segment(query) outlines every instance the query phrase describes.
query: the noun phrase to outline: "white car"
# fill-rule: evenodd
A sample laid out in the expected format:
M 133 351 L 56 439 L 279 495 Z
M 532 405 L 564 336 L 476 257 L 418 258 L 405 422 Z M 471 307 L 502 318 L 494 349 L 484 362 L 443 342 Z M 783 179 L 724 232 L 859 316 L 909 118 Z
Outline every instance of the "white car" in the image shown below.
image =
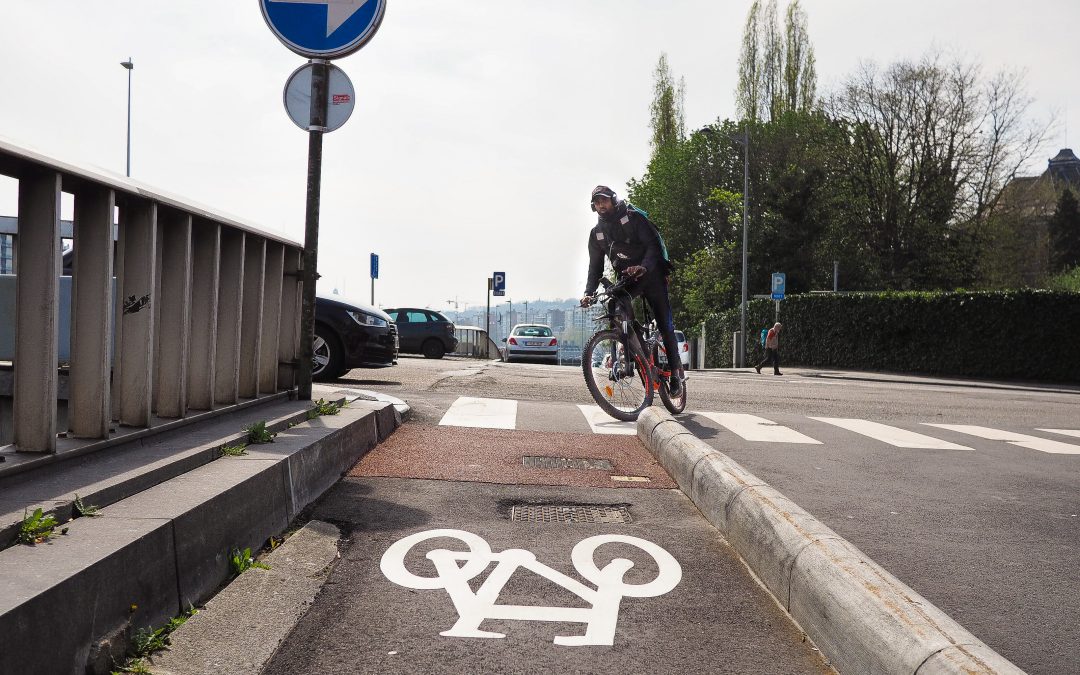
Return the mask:
M 505 339 L 505 361 L 509 363 L 516 359 L 532 359 L 545 360 L 558 363 L 558 342 L 549 326 L 542 324 L 517 324 L 512 329 L 509 338 Z
M 677 342 L 680 359 L 684 369 L 690 368 L 690 347 L 685 335 L 682 331 L 675 330 L 675 335 Z M 661 350 L 659 353 L 659 360 L 661 364 L 667 364 L 666 354 Z

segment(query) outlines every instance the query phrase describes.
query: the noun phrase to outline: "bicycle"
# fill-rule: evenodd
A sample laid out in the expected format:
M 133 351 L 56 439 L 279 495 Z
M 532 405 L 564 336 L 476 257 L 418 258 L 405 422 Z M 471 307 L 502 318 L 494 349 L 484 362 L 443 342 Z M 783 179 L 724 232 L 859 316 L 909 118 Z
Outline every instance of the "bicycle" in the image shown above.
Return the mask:
M 666 353 L 660 332 L 654 319 L 650 320 L 647 305 L 645 309 L 645 325 L 639 323 L 627 309 L 632 298 L 625 288 L 632 281 L 625 277 L 613 284 L 605 278 L 600 281 L 605 289 L 593 296 L 593 303 L 606 302 L 606 313 L 594 319 L 595 322 L 607 321 L 607 326 L 596 331 L 584 345 L 581 365 L 588 389 L 596 402 L 610 416 L 623 421 L 635 421 L 641 412 L 652 404 L 654 392 L 658 393 L 665 407 L 674 414 L 682 414 L 686 404 L 686 384 L 684 380 L 679 396 L 672 397 L 669 388 L 672 363 L 670 359 L 666 370 L 661 367 L 658 354 Z

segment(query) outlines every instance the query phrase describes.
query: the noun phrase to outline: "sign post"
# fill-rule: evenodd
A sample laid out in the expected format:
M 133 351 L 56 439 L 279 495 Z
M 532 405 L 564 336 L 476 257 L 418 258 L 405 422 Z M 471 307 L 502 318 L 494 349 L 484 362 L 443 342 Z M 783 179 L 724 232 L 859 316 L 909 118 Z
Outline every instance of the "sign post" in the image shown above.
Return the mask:
M 771 277 L 772 298 L 775 302 L 775 316 L 774 321 L 779 321 L 780 301 L 784 299 L 786 287 L 786 273 L 773 273 Z
M 375 253 L 371 253 L 370 258 L 371 293 L 371 305 L 375 307 L 375 281 L 379 276 L 379 256 Z
M 338 127 L 328 124 L 328 92 L 331 86 L 330 60 L 351 54 L 366 44 L 378 30 L 385 12 L 386 0 L 260 0 L 260 9 L 269 28 L 288 49 L 310 60 L 310 100 L 307 129 L 309 136 L 305 230 L 302 277 L 302 303 L 297 397 L 302 400 L 311 400 L 316 282 L 319 277 L 317 269 L 323 134 Z M 296 117 L 303 121 L 301 100 L 301 114 L 294 117 L 296 105 L 295 94 L 290 108 L 290 87 L 287 83 L 285 98 L 287 112 L 298 123 Z M 350 82 L 348 91 L 335 95 L 335 103 L 348 101 L 350 114 L 353 97 Z M 348 118 L 346 113 L 338 126 Z

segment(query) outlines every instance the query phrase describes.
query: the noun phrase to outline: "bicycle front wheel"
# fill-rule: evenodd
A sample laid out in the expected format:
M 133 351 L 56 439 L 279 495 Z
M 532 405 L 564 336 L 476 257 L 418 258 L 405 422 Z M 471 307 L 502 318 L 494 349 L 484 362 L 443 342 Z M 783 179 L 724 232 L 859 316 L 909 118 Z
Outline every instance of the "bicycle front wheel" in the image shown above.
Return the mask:
M 645 356 L 638 346 L 624 344 L 618 331 L 612 330 L 603 330 L 594 334 L 585 345 L 582 355 L 582 368 L 588 389 L 600 408 L 613 417 L 625 421 L 635 421 L 641 411 L 652 404 L 652 384 Z

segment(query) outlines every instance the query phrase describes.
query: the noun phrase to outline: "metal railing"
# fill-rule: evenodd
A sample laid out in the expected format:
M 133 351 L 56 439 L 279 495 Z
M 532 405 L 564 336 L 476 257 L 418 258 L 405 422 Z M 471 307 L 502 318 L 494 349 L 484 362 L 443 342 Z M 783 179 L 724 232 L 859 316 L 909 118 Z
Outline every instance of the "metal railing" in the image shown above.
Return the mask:
M 214 411 L 294 389 L 299 351 L 301 244 L 236 219 L 118 176 L 61 162 L 0 140 L 0 173 L 18 180 L 18 226 L 14 238 L 15 314 L 0 319 L 14 324 L 13 381 L 10 388 L 10 438 L 19 452 L 56 453 L 58 432 L 75 439 L 102 440 L 116 434 L 116 424 L 143 430 L 161 425 L 163 420 L 185 418 L 202 411 Z M 70 293 L 70 355 L 66 369 L 58 367 L 60 327 L 69 317 L 61 314 L 60 291 L 62 282 L 60 205 L 62 192 L 74 195 L 74 257 Z M 66 374 L 66 398 L 58 384 Z
M 457 325 L 454 330 L 458 343 L 453 354 L 475 358 L 489 359 L 500 358 L 499 347 L 491 340 L 486 331 L 479 327 Z

